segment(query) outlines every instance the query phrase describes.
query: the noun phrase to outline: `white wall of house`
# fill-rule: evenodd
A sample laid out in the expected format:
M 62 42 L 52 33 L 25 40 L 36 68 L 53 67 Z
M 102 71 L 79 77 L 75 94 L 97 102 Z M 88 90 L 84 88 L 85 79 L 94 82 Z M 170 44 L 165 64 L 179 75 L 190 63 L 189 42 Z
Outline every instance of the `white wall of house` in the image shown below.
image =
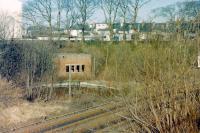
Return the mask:
M 130 29 L 129 32 L 130 34 L 134 34 L 138 32 L 132 29 Z
M 80 30 L 72 29 L 70 30 L 64 30 L 64 33 L 67 34 L 68 34 L 69 32 L 70 36 L 75 37 L 81 36 L 80 35 L 82 31 Z
M 110 41 L 110 32 L 107 30 L 99 30 L 98 32 L 97 30 L 98 37 L 99 35 L 100 40 L 105 41 Z
M 71 30 L 70 32 L 70 36 L 77 37 L 80 35 L 81 31 L 82 30 Z
M 142 32 L 139 36 L 140 41 L 144 41 L 148 39 L 148 38 L 147 34 L 143 33 Z
M 95 27 L 96 27 L 96 31 L 101 30 L 108 29 L 109 28 L 108 24 L 101 23 L 97 23 Z
M 103 41 L 110 41 L 111 39 L 110 40 L 110 35 L 108 34 L 103 37 Z
M 38 40 L 49 40 L 51 38 L 47 37 L 37 37 Z
M 77 31 L 79 30 L 71 30 L 70 32 L 70 36 L 72 36 L 77 37 L 79 32 Z
M 132 35 L 134 34 L 129 34 L 131 33 L 127 34 L 126 35 L 126 39 L 127 41 L 131 41 L 132 39 Z

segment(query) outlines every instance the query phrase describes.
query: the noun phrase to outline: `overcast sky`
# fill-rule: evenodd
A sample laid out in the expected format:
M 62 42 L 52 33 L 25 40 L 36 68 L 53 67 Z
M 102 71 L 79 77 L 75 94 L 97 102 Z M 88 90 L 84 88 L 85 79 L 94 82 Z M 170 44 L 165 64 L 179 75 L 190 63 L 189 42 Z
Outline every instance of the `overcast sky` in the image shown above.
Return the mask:
M 22 2 L 19 1 L 21 0 L 0 0 L 0 10 L 11 12 L 20 12 L 22 6 Z
M 177 2 L 182 2 L 186 0 L 151 0 L 151 2 L 150 2 L 141 9 L 139 13 L 139 21 L 144 21 L 148 20 L 149 17 L 152 9 L 153 9 L 164 6 L 171 4 L 173 4 Z M 6 10 L 10 12 L 19 12 L 22 6 L 22 2 L 19 2 L 24 0 L 0 0 L 0 10 Z M 105 19 L 103 19 L 104 17 L 102 12 L 97 12 L 99 13 L 96 13 L 92 19 L 92 21 L 97 22 L 103 21 Z

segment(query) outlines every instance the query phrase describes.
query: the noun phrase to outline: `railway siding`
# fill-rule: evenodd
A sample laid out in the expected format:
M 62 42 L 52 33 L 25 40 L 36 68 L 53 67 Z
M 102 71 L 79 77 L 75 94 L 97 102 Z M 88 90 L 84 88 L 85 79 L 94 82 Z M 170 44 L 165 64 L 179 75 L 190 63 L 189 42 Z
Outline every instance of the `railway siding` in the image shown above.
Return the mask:
M 95 107 L 86 109 L 83 112 L 83 110 L 72 113 L 54 117 L 54 118 L 47 119 L 39 122 L 28 125 L 24 127 L 20 127 L 16 128 L 13 129 L 12 132 L 19 133 L 35 133 L 46 132 L 61 128 L 67 126 L 72 126 L 72 128 L 74 124 L 80 123 L 83 121 L 87 121 L 96 117 L 106 114 L 106 113 L 109 114 L 111 113 L 107 111 L 108 110 L 115 110 L 118 108 L 117 106 L 112 104 L 107 103 Z M 107 110 L 105 110 L 106 108 Z

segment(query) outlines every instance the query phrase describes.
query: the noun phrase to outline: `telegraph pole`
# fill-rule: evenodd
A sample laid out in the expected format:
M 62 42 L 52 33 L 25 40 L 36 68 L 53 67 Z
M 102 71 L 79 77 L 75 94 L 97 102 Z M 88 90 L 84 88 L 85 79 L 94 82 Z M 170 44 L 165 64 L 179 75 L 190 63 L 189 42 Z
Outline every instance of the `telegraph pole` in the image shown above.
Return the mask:
M 96 70 L 96 58 L 94 56 L 93 60 L 93 64 L 94 62 L 93 67 L 93 77 L 95 80 L 96 74 L 95 75 Z
M 69 81 L 68 80 L 69 88 L 69 96 L 71 96 L 71 65 L 69 65 L 69 71 L 68 75 Z

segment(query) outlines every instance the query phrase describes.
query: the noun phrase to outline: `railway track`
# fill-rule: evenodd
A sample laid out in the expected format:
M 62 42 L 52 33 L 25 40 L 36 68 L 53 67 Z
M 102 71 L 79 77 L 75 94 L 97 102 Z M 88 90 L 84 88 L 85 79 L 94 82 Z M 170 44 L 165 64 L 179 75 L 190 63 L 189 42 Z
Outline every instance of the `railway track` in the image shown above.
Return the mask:
M 100 105 L 93 107 L 92 107 L 78 111 L 67 114 L 62 115 L 51 118 L 46 119 L 42 121 L 37 122 L 30 124 L 25 125 L 21 127 L 14 128 L 8 131 L 2 132 L 5 133 L 11 132 L 14 133 L 44 133 L 65 132 L 74 132 L 72 131 L 79 132 L 87 132 L 96 131 L 100 129 L 106 128 L 108 124 L 114 124 L 123 121 L 123 120 L 120 116 L 116 117 L 114 113 L 120 113 L 121 115 L 125 115 L 125 113 L 121 105 L 117 105 L 109 103 L 105 103 L 105 104 Z
M 66 131 L 71 133 L 72 132 L 84 133 L 87 132 L 95 132 L 99 130 L 103 129 L 113 124 L 115 124 L 121 121 L 123 121 L 124 120 L 120 118 L 122 117 L 116 117 L 116 115 L 114 113 L 119 113 L 124 114 L 123 110 L 121 109 L 113 111 L 113 113 L 112 113 L 108 112 L 98 115 L 94 117 L 89 118 L 79 122 L 75 123 L 74 123 L 71 125 L 67 125 L 52 131 L 46 133 L 62 132 L 61 133 L 67 132 Z

